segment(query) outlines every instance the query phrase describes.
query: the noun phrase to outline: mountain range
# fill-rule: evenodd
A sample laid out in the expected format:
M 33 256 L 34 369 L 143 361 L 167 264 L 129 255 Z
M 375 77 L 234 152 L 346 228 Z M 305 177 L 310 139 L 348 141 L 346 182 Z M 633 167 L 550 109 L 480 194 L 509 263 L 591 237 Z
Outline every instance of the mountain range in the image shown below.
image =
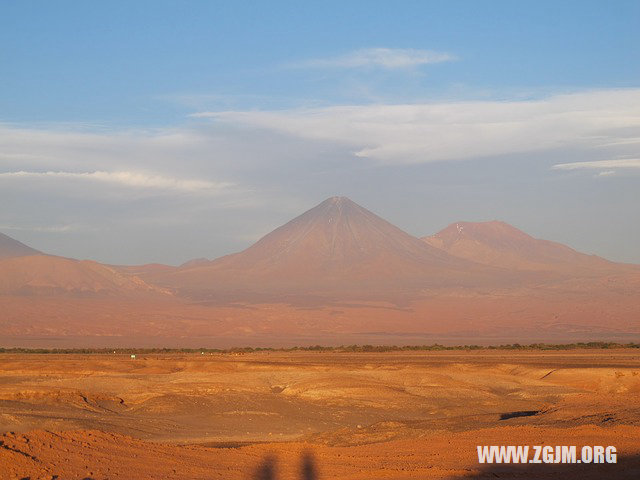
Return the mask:
M 640 334 L 640 266 L 612 262 L 596 256 L 583 254 L 559 243 L 534 238 L 505 222 L 456 222 L 434 235 L 416 238 L 345 197 L 332 197 L 278 228 L 243 251 L 212 260 L 196 259 L 177 267 L 165 265 L 113 266 L 44 254 L 0 233 L 0 301 L 5 311 L 0 326 L 8 334 L 0 340 L 22 343 L 37 336 L 52 339 L 84 337 L 82 341 L 140 339 L 176 342 L 176 331 L 185 343 L 200 338 L 217 344 L 229 340 L 294 342 L 326 339 L 335 343 L 341 338 L 411 338 L 405 335 L 491 338 L 499 333 L 511 336 L 540 334 L 551 339 L 570 335 L 587 338 L 636 337 Z
M 328 199 L 265 236 L 244 251 L 210 261 L 189 262 L 174 270 L 166 270 L 143 277 L 154 283 L 194 297 L 219 297 L 223 294 L 243 298 L 274 296 L 298 297 L 319 296 L 327 298 L 387 298 L 399 295 L 415 294 L 426 287 L 470 286 L 482 283 L 500 283 L 510 276 L 508 272 L 458 257 L 417 238 L 412 236 L 345 197 L 333 197 Z

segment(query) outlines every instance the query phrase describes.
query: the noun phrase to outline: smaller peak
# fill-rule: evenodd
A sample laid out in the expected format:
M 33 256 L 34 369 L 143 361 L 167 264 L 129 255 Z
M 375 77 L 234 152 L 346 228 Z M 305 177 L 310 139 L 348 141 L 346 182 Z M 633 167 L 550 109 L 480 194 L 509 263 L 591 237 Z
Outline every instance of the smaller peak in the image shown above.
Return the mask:
M 529 235 L 510 224 L 499 220 L 492 220 L 488 221 L 475 222 L 465 221 L 459 221 L 451 224 L 445 228 L 434 235 L 441 238 L 459 238 L 463 236 L 477 239 L 482 238 L 508 238 L 530 238 Z

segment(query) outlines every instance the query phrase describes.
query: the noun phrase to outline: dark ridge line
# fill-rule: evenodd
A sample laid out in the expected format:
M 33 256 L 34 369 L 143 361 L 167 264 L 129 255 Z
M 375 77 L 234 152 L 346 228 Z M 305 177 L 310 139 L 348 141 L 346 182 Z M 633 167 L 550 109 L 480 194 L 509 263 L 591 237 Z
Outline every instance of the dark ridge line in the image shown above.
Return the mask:
M 397 352 L 430 351 L 476 351 L 499 350 L 540 351 L 560 351 L 580 349 L 640 349 L 640 343 L 592 342 L 579 342 L 568 344 L 555 344 L 539 343 L 523 345 L 517 343 L 485 346 L 475 345 L 465 345 L 447 346 L 439 344 L 425 345 L 355 345 L 327 346 L 318 345 L 308 346 L 299 346 L 278 348 L 274 347 L 237 347 L 225 349 L 211 348 L 138 348 L 134 347 L 124 348 L 34 348 L 12 347 L 0 347 L 0 354 L 24 353 L 29 354 L 164 354 L 187 353 L 196 354 L 200 353 L 235 354 L 241 354 L 259 352 L 295 352 L 299 351 L 345 353 L 374 353 Z M 551 375 L 554 369 L 541 378 Z

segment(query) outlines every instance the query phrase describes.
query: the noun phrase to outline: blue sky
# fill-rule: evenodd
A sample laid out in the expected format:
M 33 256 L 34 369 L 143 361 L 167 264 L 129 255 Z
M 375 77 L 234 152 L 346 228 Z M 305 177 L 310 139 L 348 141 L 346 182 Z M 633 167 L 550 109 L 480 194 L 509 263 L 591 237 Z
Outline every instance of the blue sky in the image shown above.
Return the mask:
M 282 222 L 333 194 L 347 195 L 415 235 L 428 235 L 454 221 L 503 219 L 537 236 L 562 241 L 580 249 L 625 261 L 640 262 L 640 227 L 629 219 L 638 218 L 640 111 L 640 2 L 536 1 L 297 2 L 57 1 L 0 2 L 0 202 L 11 207 L 0 212 L 0 230 L 52 253 L 119 263 L 180 262 L 193 257 L 213 257 L 243 248 Z M 150 239 L 160 236 L 167 240 L 149 249 Z
M 604 87 L 634 87 L 640 77 L 640 35 L 638 25 L 640 5 L 637 1 L 596 2 L 580 1 L 523 2 L 505 1 L 296 2 L 124 1 L 3 2 L 0 29 L 2 71 L 0 102 L 3 122 L 61 121 L 148 125 L 173 124 L 198 106 L 233 108 L 280 108 L 301 105 L 464 97 L 519 95 L 538 95 L 549 91 Z M 336 57 L 355 50 L 376 47 L 394 49 L 410 48 L 448 53 L 459 60 L 393 71 L 370 68 L 359 72 L 330 69 L 286 68 L 309 59 Z

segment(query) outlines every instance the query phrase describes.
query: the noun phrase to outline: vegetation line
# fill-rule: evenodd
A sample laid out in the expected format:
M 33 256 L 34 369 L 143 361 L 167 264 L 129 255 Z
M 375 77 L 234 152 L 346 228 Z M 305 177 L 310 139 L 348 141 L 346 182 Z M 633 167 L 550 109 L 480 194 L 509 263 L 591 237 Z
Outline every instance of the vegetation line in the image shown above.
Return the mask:
M 383 345 L 361 345 L 323 346 L 319 345 L 282 348 L 264 347 L 239 347 L 226 349 L 204 348 L 55 348 L 51 349 L 43 348 L 26 348 L 18 347 L 4 348 L 0 347 L 0 353 L 55 354 L 134 354 L 217 353 L 290 352 L 302 351 L 348 353 L 371 352 L 439 351 L 447 351 L 458 350 L 462 351 L 475 350 L 562 350 L 585 349 L 640 349 L 640 343 L 590 342 L 579 342 L 568 344 L 556 344 L 538 343 L 523 345 L 517 343 L 492 346 L 468 345 L 447 346 L 438 344 L 428 345 L 391 346 Z

